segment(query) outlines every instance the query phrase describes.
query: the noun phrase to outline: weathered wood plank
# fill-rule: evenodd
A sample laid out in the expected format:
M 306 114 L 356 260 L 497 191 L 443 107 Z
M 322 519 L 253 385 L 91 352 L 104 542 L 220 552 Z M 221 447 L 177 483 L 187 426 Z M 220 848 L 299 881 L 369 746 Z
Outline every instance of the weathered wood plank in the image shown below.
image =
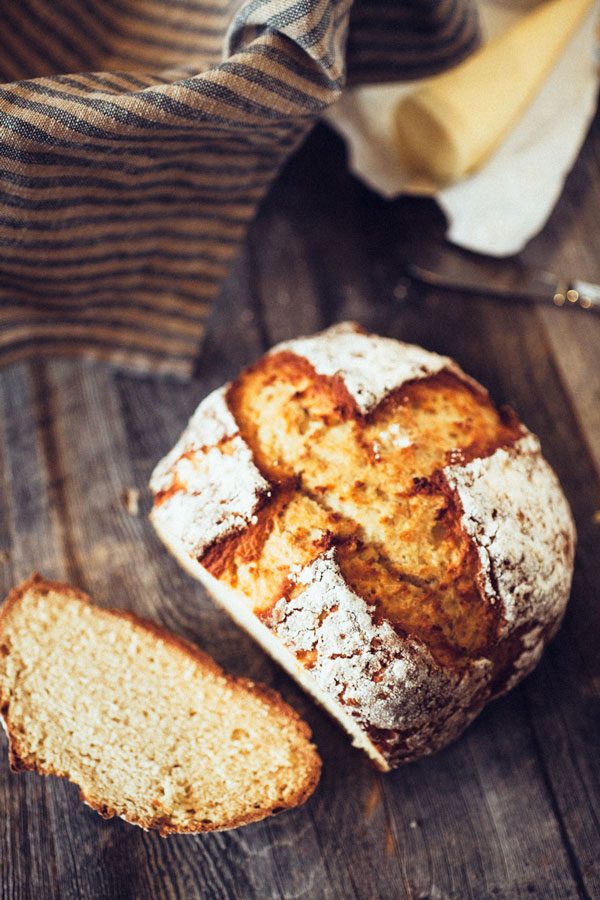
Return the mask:
M 7 520 L 13 537 L 9 562 L 13 580 L 25 577 L 35 565 L 42 567 L 51 575 L 65 577 L 62 532 L 56 510 L 52 503 L 51 492 L 58 486 L 49 475 L 48 440 L 42 433 L 48 423 L 39 402 L 38 370 L 20 366 L 3 376 L 3 456 L 5 464 L 8 510 Z M 2 766 L 2 804 L 10 813 L 3 822 L 11 832 L 9 840 L 16 843 L 12 857 L 2 855 L 10 864 L 10 880 L 1 880 L 2 896 L 30 896 L 29 884 L 45 885 L 49 896 L 57 896 L 62 842 L 61 832 L 56 827 L 55 808 L 61 803 L 64 790 L 62 786 L 55 792 L 49 783 L 33 776 L 16 777 L 9 774 L 7 768 Z M 64 896 L 74 896 L 67 881 Z
M 546 345 L 568 412 L 561 412 L 546 390 L 538 400 L 548 415 L 549 428 L 557 438 L 552 446 L 553 460 L 574 509 L 579 536 L 574 587 L 569 613 L 559 641 L 550 649 L 551 665 L 544 668 L 528 693 L 533 724 L 547 772 L 548 784 L 565 829 L 564 837 L 581 880 L 581 890 L 592 898 L 600 894 L 600 819 L 597 799 L 600 793 L 600 773 L 597 762 L 600 745 L 600 611 L 597 601 L 600 582 L 599 525 L 596 515 L 600 507 L 600 316 L 561 310 L 565 315 L 555 315 L 552 310 L 540 314 L 544 334 L 538 345 Z M 545 268 L 600 283 L 597 236 L 600 183 L 598 177 L 600 153 L 600 116 L 596 117 L 579 162 L 568 180 L 562 200 L 542 234 L 528 247 L 524 257 Z
M 10 534 L 10 548 L 2 566 L 3 595 L 15 582 L 29 575 L 35 566 L 43 566 L 53 576 L 63 575 L 62 543 L 56 510 L 52 507 L 49 489 L 48 462 L 38 425 L 41 413 L 34 379 L 29 367 L 19 365 L 1 374 L 0 406 L 1 428 L 3 535 Z M 34 885 L 46 885 L 48 897 L 58 896 L 60 839 L 52 828 L 51 808 L 53 803 L 48 783 L 34 776 L 17 777 L 9 772 L 6 762 L 6 741 L 2 732 L 0 739 L 3 759 L 0 771 L 0 896 L 13 899 L 31 897 Z M 66 882 L 64 896 L 73 896 L 72 883 Z
M 574 586 L 564 627 L 555 644 L 550 648 L 546 662 L 527 683 L 527 692 L 533 728 L 548 781 L 564 831 L 564 838 L 583 889 L 593 898 L 600 890 L 600 862 L 596 848 L 600 845 L 600 822 L 597 812 L 597 798 L 600 792 L 600 773 L 590 748 L 600 748 L 599 686 L 600 682 L 600 661 L 597 648 L 600 635 L 600 611 L 597 604 L 597 586 L 600 582 L 600 557 L 598 553 L 598 530 L 592 518 L 597 508 L 600 486 L 593 460 L 586 451 L 589 446 L 575 412 L 569 410 L 568 396 L 560 393 L 561 381 L 556 375 L 555 356 L 548 353 L 546 367 L 538 357 L 537 364 L 545 389 L 537 394 L 530 416 L 545 420 L 540 429 L 547 454 L 555 466 L 574 511 L 579 535 Z M 544 346 L 538 337 L 536 347 Z

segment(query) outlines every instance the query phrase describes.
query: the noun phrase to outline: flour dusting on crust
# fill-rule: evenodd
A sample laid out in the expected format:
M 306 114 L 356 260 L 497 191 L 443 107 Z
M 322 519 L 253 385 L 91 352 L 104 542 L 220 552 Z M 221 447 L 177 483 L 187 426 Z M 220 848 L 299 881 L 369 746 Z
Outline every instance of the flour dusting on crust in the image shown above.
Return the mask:
M 339 376 L 361 412 L 365 414 L 369 412 L 392 391 L 409 381 L 433 375 L 444 369 L 450 370 L 465 380 L 470 380 L 451 359 L 425 350 L 417 346 L 392 339 L 363 333 L 351 323 L 340 323 L 316 335 L 288 341 L 274 347 L 270 353 L 289 351 L 307 360 L 319 375 Z
M 466 465 L 447 467 L 444 472 L 448 484 L 457 492 L 462 508 L 461 521 L 464 529 L 474 540 L 482 566 L 483 587 L 489 599 L 501 602 L 509 631 L 528 622 L 551 622 L 561 615 L 570 589 L 575 537 L 575 530 L 569 507 L 554 473 L 541 455 L 539 442 L 533 434 L 527 434 L 512 447 L 498 450 L 488 457 L 476 459 Z
M 230 384 L 225 384 L 207 396 L 198 406 L 180 437 L 172 449 L 156 466 L 151 476 L 150 487 L 155 493 L 168 488 L 172 482 L 171 468 L 184 452 L 214 446 L 224 439 L 238 433 L 238 426 L 226 402 L 226 394 Z
M 400 637 L 387 621 L 377 622 L 373 619 L 374 608 L 349 588 L 338 565 L 333 547 L 302 569 L 294 580 L 305 589 L 290 600 L 282 598 L 273 610 L 272 628 L 282 641 L 295 652 L 315 651 L 316 657 L 310 671 L 320 688 L 336 698 L 363 726 L 397 732 L 407 753 L 423 752 L 428 745 L 432 746 L 434 731 L 444 743 L 456 729 L 461 730 L 476 713 L 471 709 L 474 696 L 481 690 L 491 666 L 487 660 L 479 660 L 461 671 L 441 670 L 425 646 L 416 641 Z
M 157 466 L 151 478 L 151 488 L 159 496 L 153 514 L 170 535 L 181 543 L 190 555 L 198 557 L 215 541 L 243 528 L 251 522 L 262 497 L 269 494 L 269 485 L 254 463 L 251 450 L 238 432 L 237 424 L 226 403 L 226 386 L 210 394 L 199 406 L 173 450 Z M 160 500 L 161 491 L 167 494 Z

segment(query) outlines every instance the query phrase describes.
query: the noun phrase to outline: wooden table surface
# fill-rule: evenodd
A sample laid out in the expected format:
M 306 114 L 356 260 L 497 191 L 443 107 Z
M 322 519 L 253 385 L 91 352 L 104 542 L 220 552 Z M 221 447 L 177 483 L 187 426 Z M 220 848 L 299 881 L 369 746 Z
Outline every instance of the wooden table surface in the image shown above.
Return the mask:
M 403 287 L 400 246 L 439 243 L 445 227 L 441 215 L 430 201 L 405 199 L 388 204 L 346 174 L 342 144 L 321 126 L 283 173 L 256 221 L 215 311 L 196 378 L 186 385 L 169 378 L 134 377 L 98 363 L 65 360 L 18 365 L 0 372 L 0 586 L 4 592 L 35 569 L 85 588 L 100 604 L 121 606 L 153 619 L 209 650 L 225 668 L 274 685 L 311 723 L 324 760 L 322 784 L 305 807 L 229 833 L 161 838 L 115 820 L 106 822 L 80 803 L 76 787 L 58 780 L 9 773 L 3 737 L 0 770 L 0 898 L 26 898 L 407 898 L 600 898 L 600 317 L 570 309 L 533 308 L 428 289 Z M 164 551 L 149 526 L 147 480 L 155 461 L 170 447 L 200 399 L 275 342 L 349 317 L 376 331 L 452 355 L 500 401 L 511 403 L 541 439 L 546 456 L 558 472 L 575 514 L 579 536 L 573 593 L 564 626 L 533 675 L 507 697 L 492 704 L 456 744 L 434 757 L 386 775 L 377 775 L 337 728 L 207 597 Z M 600 282 L 600 123 L 598 119 L 550 223 L 521 256 L 524 261 Z M 490 280 L 509 264 L 489 261 Z M 140 493 L 139 514 L 123 499 Z

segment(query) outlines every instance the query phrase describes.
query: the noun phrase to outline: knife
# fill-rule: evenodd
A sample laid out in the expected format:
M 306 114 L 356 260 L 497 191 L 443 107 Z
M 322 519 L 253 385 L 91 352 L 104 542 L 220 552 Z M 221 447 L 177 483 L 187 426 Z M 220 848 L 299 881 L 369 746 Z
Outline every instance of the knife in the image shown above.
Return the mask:
M 501 268 L 488 260 L 475 262 L 441 248 L 430 250 L 424 255 L 413 248 L 412 252 L 407 250 L 402 263 L 404 274 L 410 279 L 440 289 L 499 298 L 520 302 L 577 308 L 588 311 L 600 312 L 600 285 L 580 279 L 570 279 L 558 276 L 550 272 L 525 266 L 521 263 L 502 264 Z M 410 261 L 406 258 L 410 252 Z

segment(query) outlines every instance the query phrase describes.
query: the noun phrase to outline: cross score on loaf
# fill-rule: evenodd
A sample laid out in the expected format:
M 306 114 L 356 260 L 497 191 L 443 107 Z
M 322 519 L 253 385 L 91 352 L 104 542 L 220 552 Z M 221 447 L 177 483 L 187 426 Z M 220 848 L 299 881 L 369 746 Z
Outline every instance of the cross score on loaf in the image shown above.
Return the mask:
M 575 531 L 570 511 L 554 473 L 542 457 L 538 441 L 509 410 L 496 410 L 484 389 L 449 359 L 394 340 L 366 334 L 353 324 L 341 324 L 317 335 L 282 343 L 201 403 L 175 447 L 156 467 L 150 483 L 155 496 L 152 521 L 161 538 L 189 572 L 203 582 L 215 599 L 345 727 L 354 741 L 384 770 L 434 752 L 456 738 L 489 700 L 509 690 L 534 667 L 562 620 L 572 577 Z

